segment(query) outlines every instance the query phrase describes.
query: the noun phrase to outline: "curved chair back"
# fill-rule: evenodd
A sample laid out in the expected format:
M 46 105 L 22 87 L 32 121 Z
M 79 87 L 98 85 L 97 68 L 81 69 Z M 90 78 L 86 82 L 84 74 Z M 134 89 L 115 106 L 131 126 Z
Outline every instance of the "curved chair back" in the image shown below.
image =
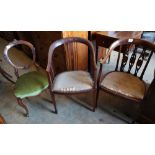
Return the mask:
M 29 69 L 32 65 L 36 65 L 35 63 L 36 55 L 34 46 L 30 43 L 26 41 L 22 40 L 14 40 L 11 42 L 5 47 L 4 51 L 3 55 L 4 53 L 4 57 L 10 65 L 14 68 L 15 74 L 17 78 L 19 77 L 19 73 L 18 70 L 21 69 Z M 9 57 L 9 50 L 13 47 L 17 45 L 24 45 L 28 46 L 31 50 L 33 55 L 33 60 L 31 64 L 29 64 L 22 66 L 18 66 L 12 62 L 10 58 Z

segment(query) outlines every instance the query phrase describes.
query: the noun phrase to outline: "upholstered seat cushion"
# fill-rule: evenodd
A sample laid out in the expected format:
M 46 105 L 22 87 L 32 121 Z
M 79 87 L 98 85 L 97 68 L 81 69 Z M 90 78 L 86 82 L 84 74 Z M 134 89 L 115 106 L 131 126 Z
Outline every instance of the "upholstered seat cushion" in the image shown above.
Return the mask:
M 93 81 L 89 73 L 85 71 L 66 71 L 68 72 L 64 72 L 57 75 L 54 80 L 53 87 L 52 91 L 55 92 L 59 92 L 63 93 L 64 91 L 64 93 L 69 92 L 76 92 L 88 90 L 92 89 L 93 85 Z
M 48 87 L 48 80 L 47 76 L 42 73 L 35 71 L 31 72 L 29 72 L 25 74 L 24 74 L 18 78 L 16 82 L 15 87 L 14 93 L 16 97 L 21 98 L 21 99 L 26 97 L 35 96 L 42 92 L 42 91 Z
M 145 92 L 145 86 L 144 82 L 139 79 L 139 78 L 134 76 L 134 75 L 128 73 L 120 72 L 111 72 L 107 74 L 102 81 L 100 87 L 101 85 L 101 88 L 111 91 L 115 92 L 113 93 L 121 94 L 129 98 L 133 98 L 137 100 L 142 100 L 144 96 Z

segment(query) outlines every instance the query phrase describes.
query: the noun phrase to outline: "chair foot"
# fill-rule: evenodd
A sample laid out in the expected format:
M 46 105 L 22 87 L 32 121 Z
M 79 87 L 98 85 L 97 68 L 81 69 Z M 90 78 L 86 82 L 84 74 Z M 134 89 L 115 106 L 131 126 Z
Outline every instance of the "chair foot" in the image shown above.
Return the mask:
M 23 115 L 26 117 L 29 117 L 29 114 L 28 113 Z
M 95 112 L 95 108 L 92 108 L 92 112 Z
M 58 114 L 57 109 L 56 111 L 52 111 L 52 113 L 57 114 Z
M 18 98 L 17 97 L 17 101 L 19 105 L 25 109 L 26 113 L 27 114 L 24 114 L 25 117 L 29 117 L 29 112 L 27 107 L 24 103 L 22 99 Z

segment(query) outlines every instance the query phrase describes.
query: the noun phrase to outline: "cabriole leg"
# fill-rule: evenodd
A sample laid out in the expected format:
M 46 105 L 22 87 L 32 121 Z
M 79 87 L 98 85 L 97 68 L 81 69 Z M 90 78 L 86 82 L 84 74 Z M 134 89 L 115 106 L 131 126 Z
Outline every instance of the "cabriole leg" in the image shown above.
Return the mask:
M 28 117 L 29 117 L 29 112 L 27 107 L 24 103 L 22 99 L 18 98 L 17 97 L 17 101 L 20 106 L 24 108 L 26 112 L 25 116 Z

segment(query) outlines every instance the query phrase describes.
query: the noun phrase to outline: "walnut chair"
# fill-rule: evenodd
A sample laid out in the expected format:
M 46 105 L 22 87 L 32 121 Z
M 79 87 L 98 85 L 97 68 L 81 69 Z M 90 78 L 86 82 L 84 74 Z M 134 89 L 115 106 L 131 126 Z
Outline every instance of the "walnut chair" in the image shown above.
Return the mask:
M 26 111 L 26 116 L 29 116 L 29 112 L 27 107 L 25 103 L 23 101 L 24 98 L 26 98 L 39 95 L 41 92 L 48 88 L 48 79 L 46 73 L 44 75 L 43 73 L 39 71 L 38 66 L 35 61 L 36 56 L 35 51 L 35 49 L 32 44 L 26 41 L 22 40 L 14 40 L 7 45 L 4 50 L 4 57 L 7 61 L 14 69 L 15 77 L 16 75 L 17 79 L 15 83 L 14 92 L 14 94 L 17 99 L 18 104 L 23 107 Z M 33 55 L 33 60 L 31 64 L 24 65 L 22 66 L 18 66 L 12 62 L 12 61 L 9 57 L 9 50 L 13 47 L 17 45 L 24 45 L 28 46 L 31 50 Z M 24 69 L 22 70 L 27 70 L 34 65 L 35 65 L 36 69 L 35 71 L 30 71 L 21 75 L 19 75 L 19 70 Z M 56 113 L 56 107 L 54 112 Z
M 51 44 L 48 55 L 48 64 L 46 70 L 48 74 L 48 78 L 51 95 L 52 97 L 53 95 L 53 101 L 55 104 L 55 94 L 73 95 L 76 94 L 92 93 L 91 97 L 93 97 L 93 104 L 90 106 L 86 106 L 86 108 L 88 108 L 93 111 L 95 111 L 96 105 L 97 85 L 97 78 L 96 71 L 97 71 L 95 59 L 95 54 L 93 45 L 90 41 L 83 38 L 75 37 L 68 37 L 70 38 L 65 38 L 58 40 Z M 63 45 L 68 49 L 70 50 L 65 52 L 69 52 L 70 51 L 72 46 L 77 47 L 78 42 L 79 43 L 81 43 L 87 46 L 89 50 L 88 50 L 91 61 L 90 66 L 90 71 L 86 71 L 75 69 L 68 70 L 60 73 L 56 75 L 54 68 L 54 62 L 53 60 L 54 54 L 56 51 L 55 49 L 60 46 Z M 74 57 L 73 56 L 71 61 L 74 61 Z M 72 52 L 74 52 L 77 50 L 73 50 L 72 48 Z M 66 60 L 67 62 L 67 57 Z
M 98 77 L 98 88 L 114 95 L 120 96 L 127 99 L 140 103 L 142 103 L 147 95 L 147 91 L 145 83 L 143 80 L 143 77 L 152 56 L 155 51 L 155 45 L 145 40 L 137 39 L 121 39 L 123 40 L 118 40 L 111 44 L 108 53 L 104 58 L 100 59 L 100 67 Z M 107 60 L 115 48 L 121 48 L 118 52 L 117 62 L 116 65 L 115 70 L 108 73 L 101 77 L 102 73 L 102 68 L 104 64 Z M 145 58 L 145 52 L 149 53 L 148 59 L 147 60 L 143 59 Z M 124 51 L 122 49 L 121 51 L 122 46 L 126 47 Z M 141 50 L 141 52 L 138 51 Z

